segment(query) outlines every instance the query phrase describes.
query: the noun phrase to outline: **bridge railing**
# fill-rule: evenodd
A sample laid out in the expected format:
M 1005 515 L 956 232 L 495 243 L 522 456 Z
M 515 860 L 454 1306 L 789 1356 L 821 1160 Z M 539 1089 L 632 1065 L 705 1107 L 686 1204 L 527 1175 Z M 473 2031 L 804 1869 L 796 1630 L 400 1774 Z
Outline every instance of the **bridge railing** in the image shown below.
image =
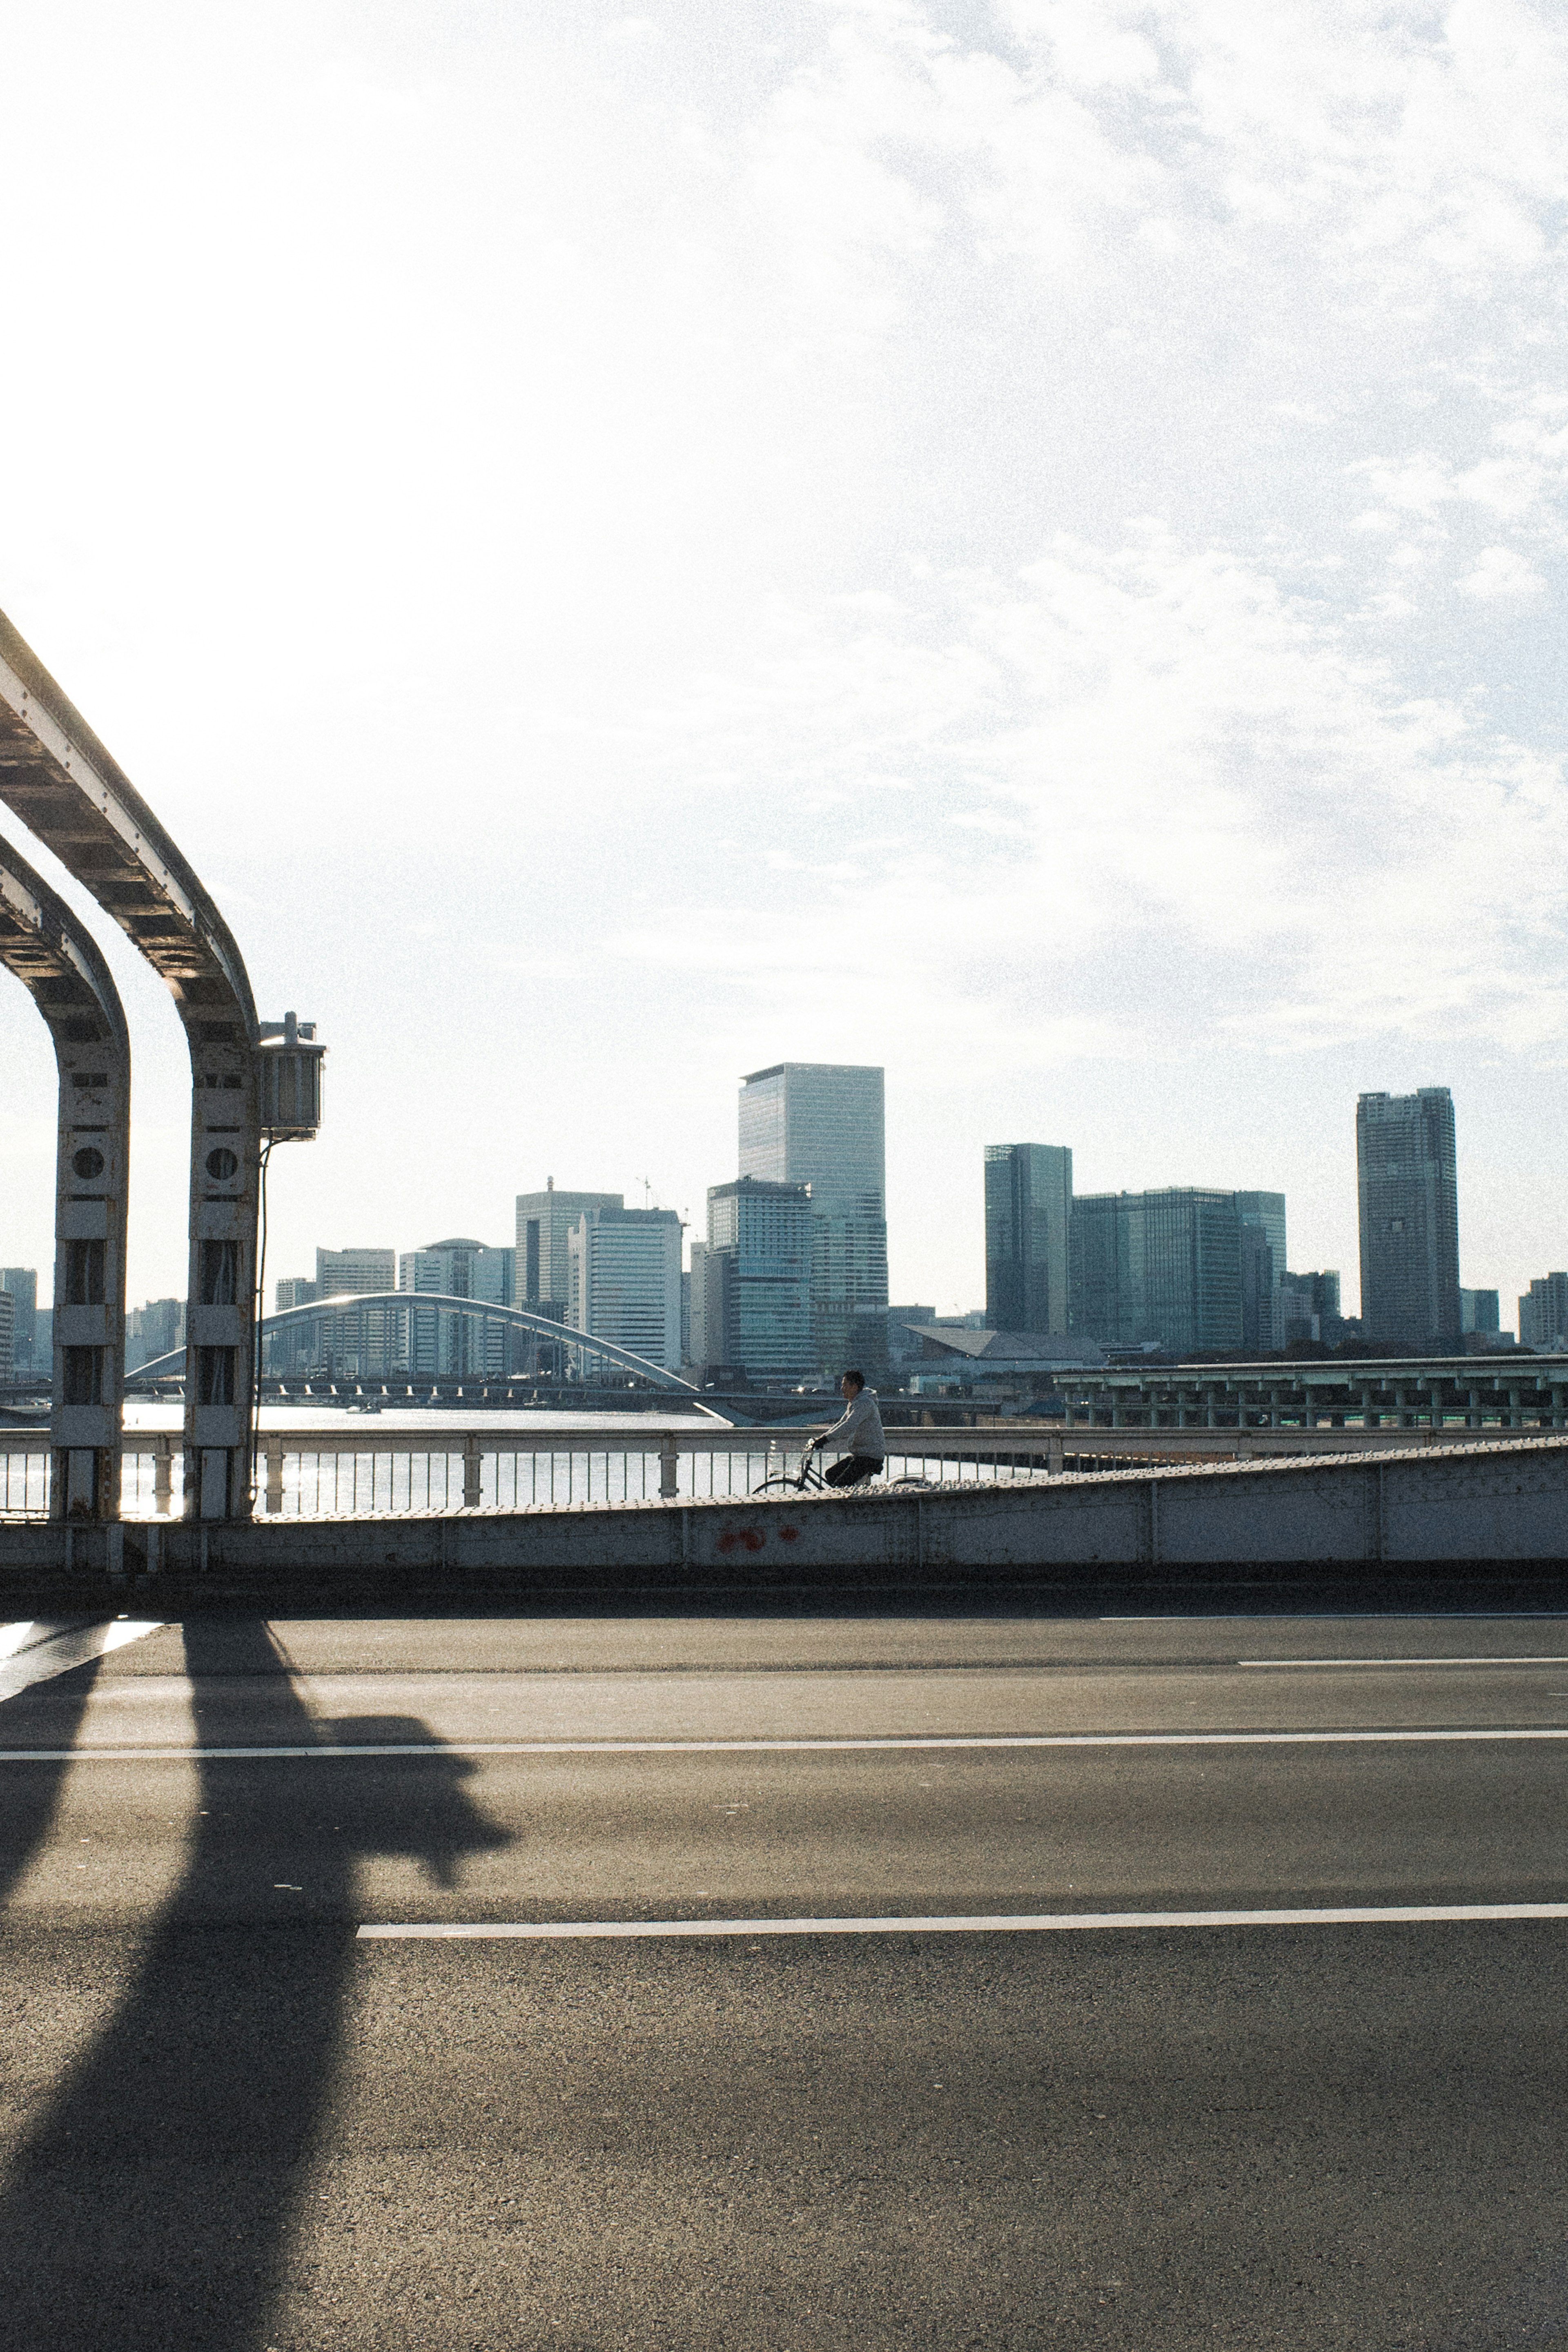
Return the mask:
M 807 1430 L 727 1429 L 706 1421 L 675 1432 L 629 1431 L 606 1444 L 580 1431 L 519 1433 L 515 1429 L 439 1431 L 380 1430 L 367 1414 L 361 1428 L 300 1426 L 263 1432 L 255 1451 L 256 1509 L 260 1515 L 352 1517 L 377 1513 L 573 1507 L 594 1503 L 740 1497 L 756 1490 L 769 1478 L 799 1472 Z M 921 1430 L 890 1433 L 887 1476 L 980 1481 L 1058 1475 L 1065 1467 L 1059 1441 L 1033 1430 Z M 183 1448 L 180 1434 L 132 1433 L 122 1442 L 122 1516 L 132 1518 L 178 1515 L 183 1507 Z M 49 1444 L 47 1430 L 0 1430 L 0 1517 L 46 1517 L 49 1505 Z M 1098 1439 L 1092 1466 L 1110 1466 Z
M 766 1479 L 797 1472 L 809 1432 L 797 1427 L 728 1429 L 705 1421 L 665 1432 L 627 1430 L 618 1442 L 601 1443 L 599 1432 L 466 1428 L 450 1432 L 383 1428 L 368 1414 L 359 1427 L 300 1425 L 262 1431 L 255 1454 L 256 1507 L 258 1515 L 308 1517 L 561 1507 L 604 1503 L 739 1497 L 756 1491 Z M 1273 1456 L 1400 1451 L 1439 1444 L 1476 1445 L 1531 1433 L 1506 1429 L 1111 1431 L 1001 1423 L 963 1428 L 889 1428 L 886 1477 L 985 1483 Z M 122 1516 L 131 1519 L 178 1515 L 184 1507 L 183 1448 L 180 1433 L 127 1432 L 122 1447 Z M 0 1429 L 0 1518 L 41 1519 L 49 1509 L 50 1444 L 47 1429 Z

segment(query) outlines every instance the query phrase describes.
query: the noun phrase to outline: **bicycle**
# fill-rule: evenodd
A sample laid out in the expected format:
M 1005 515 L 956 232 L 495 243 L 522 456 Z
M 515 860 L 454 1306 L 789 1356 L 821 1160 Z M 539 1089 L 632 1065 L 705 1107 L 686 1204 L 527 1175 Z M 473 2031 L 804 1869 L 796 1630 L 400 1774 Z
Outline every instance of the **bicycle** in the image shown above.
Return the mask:
M 811 1492 L 837 1493 L 843 1491 L 832 1486 L 815 1465 L 809 1450 L 803 1458 L 798 1474 L 784 1470 L 771 1474 L 749 1492 L 753 1495 Z M 884 1492 L 930 1490 L 935 1482 L 921 1476 L 906 1475 L 886 1482 Z
M 786 1469 L 770 1474 L 755 1487 L 749 1491 L 753 1495 L 830 1491 L 826 1481 L 814 1464 L 809 1452 L 803 1456 L 798 1475 Z

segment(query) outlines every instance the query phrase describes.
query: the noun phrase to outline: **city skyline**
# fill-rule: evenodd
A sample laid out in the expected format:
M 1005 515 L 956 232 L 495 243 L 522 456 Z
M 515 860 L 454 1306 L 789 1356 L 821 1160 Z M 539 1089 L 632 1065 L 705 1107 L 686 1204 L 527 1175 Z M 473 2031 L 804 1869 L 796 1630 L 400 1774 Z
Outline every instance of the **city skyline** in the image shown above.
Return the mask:
M 17 26 L 10 63 L 37 100 L 0 156 L 6 215 L 39 276 L 113 330 L 120 394 L 106 433 L 89 383 L 16 376 L 3 397 L 28 467 L 8 513 L 5 607 L 168 824 L 234 924 L 262 1000 L 317 1020 L 329 1053 L 321 1138 L 271 1172 L 272 1254 L 298 1272 L 322 1234 L 506 1233 L 504 1167 L 657 1197 L 694 1221 L 725 1156 L 733 1076 L 783 1055 L 886 1067 L 891 1290 L 961 1309 L 984 1296 L 969 1161 L 990 1138 L 1070 1135 L 1083 1190 L 1248 1183 L 1288 1192 L 1300 1260 L 1356 1276 L 1343 1103 L 1441 1080 L 1459 1104 L 1468 1282 L 1515 1297 L 1557 1263 L 1568 814 L 1556 684 L 1565 495 L 1554 173 L 1565 80 L 1561 28 L 1526 4 L 1491 50 L 1462 14 L 1313 15 L 1245 47 L 1213 13 L 1176 10 L 1159 45 L 1119 13 L 786 5 L 762 20 L 679 5 L 416 16 L 349 7 L 283 26 L 175 1 L 147 21 L 89 0 Z M 189 1069 L 160 987 L 99 921 L 136 1042 L 131 1292 L 180 1291 Z M 19 989 L 0 1000 L 0 1208 L 5 1256 L 47 1266 L 52 1122 L 47 1042 Z M 79 201 L 60 202 L 45 126 L 77 127 Z M 432 812 L 463 856 L 431 857 Z

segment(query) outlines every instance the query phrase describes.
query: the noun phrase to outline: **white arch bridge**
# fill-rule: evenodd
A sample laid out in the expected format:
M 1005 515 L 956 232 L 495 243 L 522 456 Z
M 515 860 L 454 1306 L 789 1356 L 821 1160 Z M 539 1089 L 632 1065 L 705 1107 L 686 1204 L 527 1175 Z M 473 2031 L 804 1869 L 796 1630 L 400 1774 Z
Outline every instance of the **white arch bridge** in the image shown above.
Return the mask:
M 696 1398 L 700 1394 L 693 1384 L 664 1367 L 627 1349 L 566 1326 L 531 1310 L 495 1302 L 433 1292 L 399 1290 L 365 1294 L 351 1293 L 279 1311 L 260 1319 L 258 1338 L 355 1314 L 434 1310 L 457 1313 L 479 1322 L 521 1329 L 571 1349 L 582 1365 L 590 1358 L 640 1376 L 658 1387 Z M 138 1381 L 164 1377 L 186 1370 L 186 1350 L 183 1347 L 135 1368 L 130 1378 Z

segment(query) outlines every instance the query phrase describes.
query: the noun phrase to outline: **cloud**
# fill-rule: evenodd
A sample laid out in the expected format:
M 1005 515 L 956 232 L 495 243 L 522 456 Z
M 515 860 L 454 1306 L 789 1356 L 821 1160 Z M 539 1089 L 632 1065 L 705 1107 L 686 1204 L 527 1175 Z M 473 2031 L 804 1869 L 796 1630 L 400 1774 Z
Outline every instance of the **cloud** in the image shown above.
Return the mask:
M 726 870 L 727 904 L 689 899 L 668 925 L 617 934 L 616 950 L 637 961 L 728 975 L 756 997 L 820 991 L 821 1018 L 848 979 L 867 1026 L 916 1017 L 937 1055 L 1050 1064 L 1083 1038 L 1131 1052 L 1156 1032 L 1176 1051 L 1201 1050 L 1220 1026 L 1279 1051 L 1378 1034 L 1469 1033 L 1504 1045 L 1562 1040 L 1568 1030 L 1563 989 L 1538 978 L 1543 946 L 1558 954 L 1568 913 L 1568 797 L 1556 762 L 1488 732 L 1464 706 L 1437 696 L 1412 698 L 1350 632 L 1254 565 L 1149 527 L 1118 548 L 1063 541 L 1016 577 L 941 582 L 901 629 L 854 627 L 842 607 L 793 619 L 786 651 L 682 713 L 679 741 L 691 789 L 706 766 L 725 776 L 728 813 L 746 830 L 796 807 L 795 859 L 771 862 L 767 892 L 749 887 L 745 856 Z M 1185 980 L 1151 1002 L 1145 975 L 1163 957 Z M 1517 583 L 1521 560 L 1494 549 L 1487 579 Z M 851 872 L 791 870 L 847 847 Z M 903 800 L 885 801 L 888 776 L 908 782 Z
M 1505 546 L 1490 546 L 1482 550 L 1472 571 L 1458 583 L 1466 593 L 1485 600 L 1526 600 L 1537 598 L 1545 593 L 1546 582 L 1535 566 L 1518 551 Z

